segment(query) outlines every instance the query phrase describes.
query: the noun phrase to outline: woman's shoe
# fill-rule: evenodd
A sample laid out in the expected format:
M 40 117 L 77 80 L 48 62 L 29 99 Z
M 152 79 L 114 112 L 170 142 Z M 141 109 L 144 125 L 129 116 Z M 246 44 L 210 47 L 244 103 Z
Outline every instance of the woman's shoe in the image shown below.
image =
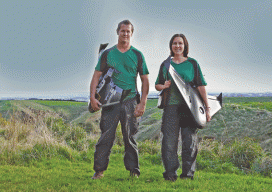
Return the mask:
M 97 171 L 99 172 L 95 172 L 92 178 L 93 180 L 98 179 L 100 179 L 105 176 L 103 174 L 104 171 Z
M 192 180 L 194 180 L 194 176 L 192 176 L 182 175 L 181 173 L 180 178 L 183 179 L 188 179 L 188 178 Z

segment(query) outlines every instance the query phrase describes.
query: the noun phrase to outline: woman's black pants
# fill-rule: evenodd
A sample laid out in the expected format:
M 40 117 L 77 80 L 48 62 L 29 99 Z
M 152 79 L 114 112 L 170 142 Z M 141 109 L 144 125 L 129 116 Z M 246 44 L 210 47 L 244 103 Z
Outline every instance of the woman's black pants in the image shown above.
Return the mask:
M 184 105 L 169 105 L 164 108 L 161 130 L 163 134 L 162 145 L 162 158 L 165 169 L 165 171 L 163 174 L 164 178 L 170 177 L 174 178 L 178 177 L 176 172 L 179 167 L 179 163 L 177 151 L 178 149 L 178 141 L 179 135 L 181 132 L 182 146 L 182 175 L 190 177 L 194 175 L 196 163 L 196 159 L 198 150 L 197 145 L 197 128 L 196 128 L 188 107 Z

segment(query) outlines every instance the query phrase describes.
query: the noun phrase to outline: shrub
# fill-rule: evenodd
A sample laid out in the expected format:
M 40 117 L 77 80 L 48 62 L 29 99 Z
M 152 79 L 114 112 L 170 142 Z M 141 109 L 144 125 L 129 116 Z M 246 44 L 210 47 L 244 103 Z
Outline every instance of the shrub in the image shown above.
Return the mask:
M 259 158 L 254 162 L 252 166 L 252 170 L 265 176 L 269 176 L 272 177 L 272 158 L 265 156 L 267 157 Z
M 256 159 L 263 155 L 263 150 L 260 145 L 260 144 L 249 138 L 239 140 L 235 139 L 230 145 L 224 148 L 224 152 L 221 157 L 222 160 L 232 162 L 236 167 L 244 169 L 242 168 L 250 169 L 251 166 Z
M 142 142 L 140 142 L 138 143 L 138 147 L 139 153 L 143 154 L 147 153 L 148 154 L 154 155 L 152 154 L 160 154 L 161 152 L 161 145 L 159 141 L 153 140 L 146 140 Z
M 215 141 L 207 139 L 208 140 L 202 140 L 199 145 L 199 150 L 198 155 L 201 156 L 202 159 L 207 160 L 219 160 L 220 158 L 219 159 L 220 152 L 220 148 L 222 148 L 222 144 L 221 144 L 217 141 Z
M 8 122 L 7 121 L 4 117 L 3 119 L 1 112 L 0 114 L 0 126 L 6 126 Z
M 56 135 L 59 136 L 63 136 L 66 131 L 67 127 L 67 126 L 63 120 L 62 118 L 54 118 L 50 117 L 45 120 L 46 122 L 47 127 Z

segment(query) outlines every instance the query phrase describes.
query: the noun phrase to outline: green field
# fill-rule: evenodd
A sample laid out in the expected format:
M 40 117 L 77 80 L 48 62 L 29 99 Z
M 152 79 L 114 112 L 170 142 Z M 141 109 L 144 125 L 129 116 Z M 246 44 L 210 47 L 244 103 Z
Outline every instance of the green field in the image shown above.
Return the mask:
M 87 103 L 67 101 L 43 101 L 39 100 L 17 101 L 0 101 L 0 191 L 129 191 L 258 191 L 272 191 L 272 158 L 271 154 L 272 144 L 271 96 L 262 98 L 224 98 L 222 110 L 215 115 L 210 123 L 203 129 L 199 130 L 198 134 L 200 139 L 199 148 L 199 154 L 197 158 L 197 170 L 194 181 L 179 179 L 175 182 L 164 181 L 162 175 L 163 169 L 160 150 L 161 135 L 160 131 L 162 111 L 156 107 L 157 99 L 148 100 L 145 113 L 141 120 L 139 131 L 136 136 L 139 148 L 141 175 L 139 179 L 130 177 L 123 164 L 124 149 L 120 125 L 117 130 L 115 144 L 112 150 L 109 167 L 103 179 L 98 181 L 91 180 L 93 173 L 93 159 L 94 147 L 99 137 L 99 126 L 100 112 L 90 114 L 87 110 Z M 181 174 L 180 168 L 177 174 Z
M 165 181 L 162 176 L 163 166 L 159 163 L 154 162 L 151 155 L 142 155 L 139 160 L 141 164 L 141 174 L 139 178 L 131 178 L 128 171 L 125 170 L 121 154 L 112 154 L 111 157 L 109 166 L 104 178 L 100 180 L 90 180 L 94 172 L 92 169 L 92 158 L 90 162 L 80 161 L 58 160 L 54 159 L 42 161 L 30 166 L 11 166 L 13 165 L 0 166 L 0 190 L 3 191 L 110 191 L 166 191 L 261 191 L 267 192 L 272 190 L 272 179 L 258 176 L 254 176 L 249 175 L 224 173 L 222 174 L 203 171 L 197 171 L 194 180 L 183 180 L 179 179 L 175 182 Z

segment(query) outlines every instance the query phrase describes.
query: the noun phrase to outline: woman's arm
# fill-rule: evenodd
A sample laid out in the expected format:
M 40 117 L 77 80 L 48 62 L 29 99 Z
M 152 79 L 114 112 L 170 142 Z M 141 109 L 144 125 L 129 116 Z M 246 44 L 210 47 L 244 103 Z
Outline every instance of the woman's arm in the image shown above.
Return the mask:
M 166 80 L 164 84 L 159 84 L 155 85 L 155 89 L 158 91 L 160 91 L 164 89 L 169 88 L 171 84 L 171 80 L 168 80 L 167 82 Z
M 210 113 L 210 108 L 208 102 L 207 94 L 206 91 L 205 86 L 198 86 L 197 88 L 204 102 L 206 109 L 206 113 L 207 121 L 209 122 L 211 120 Z

